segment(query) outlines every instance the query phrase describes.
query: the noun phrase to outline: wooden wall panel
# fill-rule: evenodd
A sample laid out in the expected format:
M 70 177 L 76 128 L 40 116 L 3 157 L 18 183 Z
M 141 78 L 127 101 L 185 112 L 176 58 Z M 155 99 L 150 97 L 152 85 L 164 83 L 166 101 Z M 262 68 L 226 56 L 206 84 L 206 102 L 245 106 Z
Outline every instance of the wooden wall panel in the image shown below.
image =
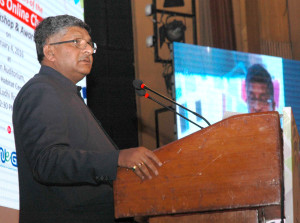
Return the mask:
M 300 59 L 300 22 L 299 17 L 300 1 L 294 0 L 266 0 L 262 1 L 254 0 L 249 1 L 245 0 L 232 0 L 233 6 L 236 42 L 238 51 L 248 52 L 283 57 L 289 59 Z
M 275 56 L 283 57 L 288 59 L 292 59 L 292 55 L 290 38 L 289 31 L 288 13 L 287 0 L 279 0 L 275 1 L 269 0 L 264 1 L 259 1 L 258 8 L 259 16 L 260 38 L 260 53 Z
M 154 63 L 154 48 L 147 48 L 145 42 L 147 37 L 154 34 L 153 29 L 153 20 L 152 16 L 145 16 L 145 8 L 147 4 L 152 4 L 152 0 L 146 0 L 138 1 L 132 0 L 132 12 L 133 22 L 134 44 L 135 68 L 136 78 L 141 80 L 152 89 L 168 97 L 172 97 L 172 95 L 168 94 L 163 76 L 164 67 L 162 63 Z M 153 150 L 156 148 L 155 127 L 155 110 L 163 107 L 150 100 L 142 97 L 137 97 L 137 113 L 139 121 L 139 144 Z M 160 145 L 164 145 L 175 140 L 174 127 L 174 113 L 167 111 L 163 116 L 163 120 L 160 119 L 159 127 L 160 135 Z M 193 43 L 193 36 L 191 19 L 187 19 L 177 18 L 177 20 L 181 20 L 185 22 L 187 29 L 185 33 L 185 37 L 186 43 Z M 191 13 L 191 0 L 185 0 L 185 7 L 164 8 L 167 10 L 187 13 Z M 164 59 L 168 59 L 170 56 L 170 52 L 164 43 L 163 47 L 159 51 L 159 55 Z M 164 0 L 157 0 L 157 8 L 162 9 Z M 165 105 L 170 106 L 170 103 L 162 100 Z M 160 13 L 156 19 L 160 22 Z M 156 98 L 156 96 L 149 92 L 150 96 Z M 196 0 L 197 6 L 199 10 L 199 2 Z M 198 20 L 200 18 L 198 14 L 197 16 Z M 197 27 L 199 27 L 199 23 L 198 21 Z
M 299 16 L 300 8 L 300 1 L 298 0 L 287 0 L 288 6 L 289 26 L 289 30 L 291 42 L 292 54 L 292 58 L 296 60 L 300 60 L 300 18 L 299 20 L 300 14 Z
M 164 80 L 162 75 L 163 71 L 162 63 L 154 63 L 154 48 L 146 48 L 146 38 L 151 35 L 153 35 L 153 25 L 152 16 L 145 16 L 145 8 L 147 4 L 152 4 L 152 0 L 148 0 L 138 1 L 132 0 L 132 7 L 134 50 L 136 79 L 140 79 L 147 85 L 153 89 L 167 96 L 168 96 Z M 137 97 L 137 112 L 139 124 L 139 144 L 153 150 L 156 148 L 155 128 L 155 109 L 159 109 L 162 107 L 155 103 L 142 97 Z M 167 112 L 170 116 L 165 119 L 163 125 L 160 125 L 160 131 L 164 133 L 161 137 L 161 144 L 165 144 L 170 141 L 174 140 L 174 121 L 173 114 Z M 165 104 L 168 106 L 171 104 L 167 103 Z
M 246 4 L 245 0 L 232 0 L 233 12 L 234 25 L 235 29 L 236 47 L 237 51 L 241 51 L 248 52 L 248 40 L 247 35 L 246 12 Z
M 288 16 L 287 4 L 287 0 L 264 0 L 262 1 L 258 1 L 259 24 L 260 30 L 260 38 L 264 40 L 269 40 L 279 42 L 288 42 L 289 40 Z

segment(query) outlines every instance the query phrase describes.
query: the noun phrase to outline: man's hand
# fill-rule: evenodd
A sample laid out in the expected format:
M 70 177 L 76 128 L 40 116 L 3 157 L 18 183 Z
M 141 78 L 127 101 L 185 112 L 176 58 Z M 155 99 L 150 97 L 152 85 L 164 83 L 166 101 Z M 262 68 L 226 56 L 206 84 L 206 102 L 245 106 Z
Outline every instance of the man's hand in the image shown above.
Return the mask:
M 150 170 L 156 175 L 158 175 L 158 171 L 156 167 L 156 165 L 161 166 L 162 164 L 161 162 L 153 152 L 149 150 L 144 147 L 135 147 L 137 148 L 132 148 L 128 149 L 120 150 L 118 162 L 118 165 L 121 167 L 129 168 L 133 170 L 142 180 L 146 177 L 149 179 L 153 178 L 152 177 L 149 171 Z

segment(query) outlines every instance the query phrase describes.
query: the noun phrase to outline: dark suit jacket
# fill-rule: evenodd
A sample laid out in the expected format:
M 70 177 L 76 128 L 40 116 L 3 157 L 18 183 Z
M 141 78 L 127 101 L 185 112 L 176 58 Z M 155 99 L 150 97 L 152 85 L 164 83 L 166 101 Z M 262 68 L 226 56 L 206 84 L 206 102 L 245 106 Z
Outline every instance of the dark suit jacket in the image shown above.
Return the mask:
M 27 223 L 94 222 L 113 222 L 113 193 L 111 182 L 115 179 L 116 175 L 119 152 L 89 110 L 77 93 L 77 87 L 68 79 L 50 67 L 42 66 L 40 72 L 23 86 L 15 100 L 13 110 L 13 122 L 18 163 L 20 196 L 20 223 Z

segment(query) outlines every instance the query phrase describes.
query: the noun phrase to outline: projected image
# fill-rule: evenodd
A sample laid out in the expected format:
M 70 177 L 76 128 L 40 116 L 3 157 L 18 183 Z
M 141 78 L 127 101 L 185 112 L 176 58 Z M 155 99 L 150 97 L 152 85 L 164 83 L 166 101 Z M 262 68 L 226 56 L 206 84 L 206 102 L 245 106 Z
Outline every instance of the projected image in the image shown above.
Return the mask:
M 175 94 L 177 103 L 181 104 L 198 113 L 203 116 L 212 124 L 221 120 L 229 114 L 270 111 L 275 110 L 280 112 L 285 105 L 284 62 L 282 58 L 263 55 L 245 53 L 179 43 L 174 43 L 174 64 L 175 86 Z M 200 130 L 197 126 L 177 116 L 177 134 L 179 139 L 194 132 Z M 205 122 L 192 114 L 177 108 L 177 112 L 187 116 L 191 120 L 204 127 L 208 126 Z
M 21 88 L 34 74 L 38 73 L 40 66 L 37 59 L 35 46 L 33 38 L 35 28 L 38 22 L 43 18 L 49 16 L 63 14 L 71 14 L 83 20 L 83 0 L 41 0 L 37 1 L 29 0 L 0 0 L 0 155 L 1 159 L 0 164 L 0 206 L 16 209 L 19 209 L 18 168 L 13 134 L 12 121 L 12 110 L 13 102 L 18 92 Z M 77 84 L 85 88 L 86 84 L 84 80 Z

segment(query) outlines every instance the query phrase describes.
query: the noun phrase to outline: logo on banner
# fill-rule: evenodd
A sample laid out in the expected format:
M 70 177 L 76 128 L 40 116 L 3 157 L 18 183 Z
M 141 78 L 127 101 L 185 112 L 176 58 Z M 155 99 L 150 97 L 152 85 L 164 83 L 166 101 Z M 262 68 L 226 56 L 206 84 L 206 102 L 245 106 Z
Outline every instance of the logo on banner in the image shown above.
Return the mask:
M 79 2 L 80 4 L 80 5 L 83 9 L 84 7 L 84 0 L 74 0 L 74 4 L 77 5 Z
M 17 167 L 18 165 L 17 166 L 17 161 L 16 152 L 10 152 L 5 149 L 1 147 L 0 148 L 0 153 L 1 163 L 6 164 L 12 165 L 13 167 Z
M 8 134 L 11 134 L 12 130 L 10 126 L 8 126 L 7 129 Z

